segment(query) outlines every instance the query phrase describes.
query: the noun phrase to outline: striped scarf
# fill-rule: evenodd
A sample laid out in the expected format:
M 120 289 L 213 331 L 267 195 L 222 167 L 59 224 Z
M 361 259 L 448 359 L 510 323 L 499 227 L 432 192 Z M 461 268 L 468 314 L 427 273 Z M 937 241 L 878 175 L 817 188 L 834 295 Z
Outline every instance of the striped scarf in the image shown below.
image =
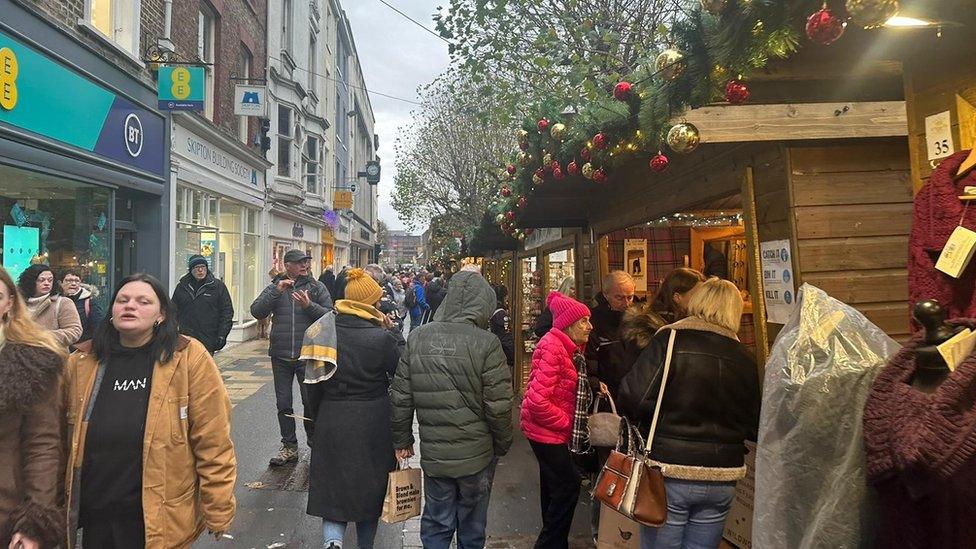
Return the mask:
M 587 454 L 592 450 L 588 438 L 588 430 L 587 425 L 589 412 L 592 401 L 592 395 L 589 384 L 586 369 L 586 360 L 583 354 L 578 349 L 574 355 L 573 360 L 578 376 L 576 391 L 576 404 L 574 413 L 572 435 L 570 442 L 570 451 L 577 454 Z

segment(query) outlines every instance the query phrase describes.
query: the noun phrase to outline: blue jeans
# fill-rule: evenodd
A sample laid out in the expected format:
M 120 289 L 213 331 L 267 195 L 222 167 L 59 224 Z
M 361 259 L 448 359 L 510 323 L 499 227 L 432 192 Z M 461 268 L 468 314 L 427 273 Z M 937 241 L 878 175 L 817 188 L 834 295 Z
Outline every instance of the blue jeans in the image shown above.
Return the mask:
M 458 549 L 481 549 L 485 546 L 488 507 L 495 469 L 498 461 L 497 456 L 479 473 L 455 479 L 424 475 L 424 493 L 425 501 L 421 523 L 421 539 L 424 549 L 449 549 L 456 532 Z
M 378 525 L 377 520 L 368 520 L 355 523 L 357 530 L 357 540 L 359 549 L 373 549 L 374 540 L 377 532 Z M 342 547 L 342 543 L 347 525 L 347 523 L 323 519 L 324 545 L 326 547 L 333 543 L 337 547 Z
M 668 513 L 666 524 L 660 528 L 641 526 L 641 549 L 717 549 L 723 533 L 725 519 L 729 512 L 735 493 L 735 482 L 702 482 L 665 479 Z

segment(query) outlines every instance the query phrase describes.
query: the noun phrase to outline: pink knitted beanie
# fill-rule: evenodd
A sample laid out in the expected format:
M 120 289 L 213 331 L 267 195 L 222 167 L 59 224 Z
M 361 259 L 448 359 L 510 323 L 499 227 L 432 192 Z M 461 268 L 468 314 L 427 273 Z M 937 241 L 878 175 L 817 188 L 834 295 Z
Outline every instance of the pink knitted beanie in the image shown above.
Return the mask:
M 590 311 L 587 306 L 574 299 L 568 297 L 558 292 L 554 291 L 547 296 L 547 304 L 553 316 L 553 327 L 562 331 L 582 318 L 586 317 L 590 317 Z

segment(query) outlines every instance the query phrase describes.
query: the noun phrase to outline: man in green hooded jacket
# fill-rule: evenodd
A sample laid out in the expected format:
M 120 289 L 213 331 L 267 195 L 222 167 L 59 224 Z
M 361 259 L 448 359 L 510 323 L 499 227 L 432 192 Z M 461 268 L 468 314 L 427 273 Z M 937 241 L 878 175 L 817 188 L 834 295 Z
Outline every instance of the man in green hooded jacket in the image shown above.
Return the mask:
M 430 549 L 448 549 L 456 531 L 459 547 L 483 547 L 491 486 L 498 457 L 506 455 L 512 443 L 512 384 L 506 357 L 498 338 L 488 330 L 489 320 L 496 307 L 496 296 L 488 282 L 477 272 L 459 272 L 451 278 L 448 291 L 432 322 L 424 325 L 411 332 L 392 385 L 392 405 L 393 441 L 399 459 L 413 456 L 413 418 L 415 410 L 419 423 L 421 466 L 424 472 L 425 502 L 421 526 L 423 547 Z

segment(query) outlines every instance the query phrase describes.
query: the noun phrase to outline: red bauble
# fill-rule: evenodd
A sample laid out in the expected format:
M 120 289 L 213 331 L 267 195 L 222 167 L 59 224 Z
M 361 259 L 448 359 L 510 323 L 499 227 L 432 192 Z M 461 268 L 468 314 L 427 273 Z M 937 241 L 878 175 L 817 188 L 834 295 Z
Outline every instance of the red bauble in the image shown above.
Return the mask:
M 544 132 L 548 129 L 549 125 L 549 123 L 548 119 L 544 118 L 543 118 L 539 120 L 537 124 L 539 132 Z
M 515 219 L 516 215 L 514 211 L 509 210 L 505 212 L 505 216 L 507 220 L 512 221 Z
M 567 171 L 570 175 L 574 175 L 574 176 L 579 174 L 579 167 L 576 162 L 577 161 L 573 160 L 567 166 Z
M 662 172 L 667 168 L 669 164 L 669 160 L 666 156 L 659 152 L 658 154 L 651 158 L 649 165 L 651 170 L 655 172 Z
M 592 141 L 594 148 L 598 150 L 602 150 L 606 148 L 607 144 L 606 137 L 603 133 L 598 133 L 592 137 Z
M 508 174 L 514 176 L 516 172 L 516 168 L 513 164 L 509 164 L 506 169 L 507 169 Z
M 825 5 L 822 9 L 811 15 L 807 21 L 806 28 L 806 34 L 811 41 L 824 46 L 832 44 L 842 36 L 846 27 L 846 22 L 832 13 Z
M 625 101 L 629 99 L 632 86 L 629 82 L 622 81 L 615 85 L 613 92 L 614 98 L 620 101 Z
M 512 193 L 511 188 L 506 185 L 501 188 L 500 192 L 501 196 L 506 197 L 506 198 L 510 196 L 511 196 Z
M 518 198 L 517 203 L 518 208 L 524 208 L 527 203 L 527 198 L 523 196 Z
M 518 144 L 521 151 L 526 151 L 528 147 L 528 142 L 521 142 Z
M 608 177 L 603 168 L 599 168 L 593 172 L 592 178 L 594 182 L 599 183 L 605 183 Z
M 562 180 L 566 177 L 565 176 L 564 172 L 559 168 L 558 164 L 555 164 L 553 169 L 552 174 L 555 180 Z
M 585 162 L 583 163 L 588 162 L 591 160 L 591 153 L 589 149 L 590 148 L 584 147 L 580 152 L 581 159 Z
M 751 93 L 746 85 L 739 81 L 735 80 L 730 80 L 727 85 L 725 92 L 725 100 L 731 104 L 738 105 L 747 102 L 751 95 Z
M 514 228 L 513 224 L 511 222 L 505 221 L 500 226 L 503 231 L 508 232 L 512 231 Z

